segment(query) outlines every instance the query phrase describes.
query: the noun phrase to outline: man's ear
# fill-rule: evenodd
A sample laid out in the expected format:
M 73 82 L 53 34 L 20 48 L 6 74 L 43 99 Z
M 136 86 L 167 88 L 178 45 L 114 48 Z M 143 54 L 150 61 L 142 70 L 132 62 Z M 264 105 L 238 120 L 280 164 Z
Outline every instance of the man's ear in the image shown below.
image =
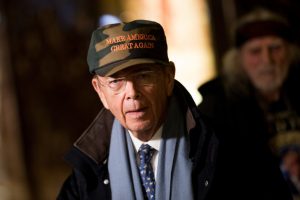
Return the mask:
M 170 62 L 166 69 L 166 73 L 167 75 L 166 79 L 167 95 L 170 96 L 171 96 L 171 95 L 173 91 L 175 76 L 175 66 L 173 62 Z
M 109 109 L 109 107 L 107 103 L 106 97 L 103 92 L 101 88 L 100 81 L 97 75 L 95 75 L 92 80 L 92 84 L 94 89 L 97 93 L 102 103 L 106 109 Z

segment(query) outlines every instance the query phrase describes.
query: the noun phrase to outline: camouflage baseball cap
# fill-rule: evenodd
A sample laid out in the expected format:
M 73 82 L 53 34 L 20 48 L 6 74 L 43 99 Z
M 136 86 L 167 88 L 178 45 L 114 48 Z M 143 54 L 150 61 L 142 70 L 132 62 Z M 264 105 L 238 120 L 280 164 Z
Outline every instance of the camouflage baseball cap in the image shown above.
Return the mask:
M 88 52 L 87 60 L 89 67 L 89 71 L 93 74 L 97 74 L 101 76 L 108 76 L 128 67 L 139 64 L 152 63 L 168 64 L 169 62 L 167 51 L 167 47 L 166 38 L 162 26 L 156 22 L 145 20 L 136 20 L 128 23 L 123 22 L 115 24 L 107 25 L 98 29 L 93 32 Z

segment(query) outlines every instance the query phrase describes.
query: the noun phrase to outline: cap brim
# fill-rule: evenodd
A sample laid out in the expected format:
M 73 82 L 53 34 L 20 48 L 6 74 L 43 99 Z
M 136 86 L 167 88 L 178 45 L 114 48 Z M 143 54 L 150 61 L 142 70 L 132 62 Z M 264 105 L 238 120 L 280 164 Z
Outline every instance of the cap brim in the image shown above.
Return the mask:
M 162 61 L 161 60 L 149 59 L 142 58 L 138 58 L 136 59 L 131 59 L 110 64 L 111 65 L 104 66 L 96 70 L 95 69 L 95 73 L 101 76 L 110 76 L 120 71 L 129 67 L 130 67 L 141 64 L 154 64 L 154 63 L 166 65 L 170 63 Z

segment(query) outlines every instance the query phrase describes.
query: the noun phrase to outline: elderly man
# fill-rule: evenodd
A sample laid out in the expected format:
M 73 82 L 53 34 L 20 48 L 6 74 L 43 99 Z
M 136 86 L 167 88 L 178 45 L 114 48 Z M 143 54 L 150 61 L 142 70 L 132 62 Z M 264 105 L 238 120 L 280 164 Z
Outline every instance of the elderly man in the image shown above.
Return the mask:
M 155 22 L 143 20 L 137 20 L 127 23 L 113 24 L 98 29 L 93 33 L 88 53 L 89 70 L 93 75 L 92 84 L 104 107 L 90 126 L 75 143 L 73 148 L 66 157 L 73 167 L 73 173 L 65 182 L 58 196 L 58 200 L 76 199 L 89 200 L 114 199 L 112 200 L 170 199 L 175 200 L 206 199 L 211 185 L 215 167 L 216 152 L 218 144 L 216 138 L 204 124 L 190 95 L 180 83 L 174 80 L 175 72 L 174 64 L 168 60 L 166 39 L 162 26 Z
M 234 47 L 228 51 L 224 58 L 224 65 L 219 77 L 201 86 L 199 90 L 203 97 L 203 101 L 199 106 L 200 111 L 211 118 L 220 142 L 221 161 L 216 173 L 221 174 L 223 183 L 219 186 L 224 191 L 222 196 L 231 199 L 243 199 L 286 200 L 291 198 L 279 168 L 279 160 L 276 156 L 283 142 L 296 142 L 294 135 L 299 138 L 300 134 L 294 134 L 295 130 L 299 129 L 300 96 L 295 87 L 299 82 L 299 68 L 293 66 L 297 51 L 294 45 L 292 45 L 293 37 L 291 29 L 285 19 L 269 11 L 262 9 L 257 9 L 240 18 L 234 32 Z

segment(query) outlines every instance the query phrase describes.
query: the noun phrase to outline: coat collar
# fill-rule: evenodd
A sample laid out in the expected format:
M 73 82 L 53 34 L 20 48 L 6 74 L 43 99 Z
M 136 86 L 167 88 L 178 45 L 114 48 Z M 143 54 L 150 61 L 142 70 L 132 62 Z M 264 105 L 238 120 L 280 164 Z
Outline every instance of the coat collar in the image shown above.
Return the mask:
M 106 159 L 108 154 L 111 135 L 111 131 L 114 118 L 110 111 L 104 108 L 102 108 L 94 120 L 81 136 L 80 136 L 74 144 L 74 146 L 98 164 L 103 163 Z

